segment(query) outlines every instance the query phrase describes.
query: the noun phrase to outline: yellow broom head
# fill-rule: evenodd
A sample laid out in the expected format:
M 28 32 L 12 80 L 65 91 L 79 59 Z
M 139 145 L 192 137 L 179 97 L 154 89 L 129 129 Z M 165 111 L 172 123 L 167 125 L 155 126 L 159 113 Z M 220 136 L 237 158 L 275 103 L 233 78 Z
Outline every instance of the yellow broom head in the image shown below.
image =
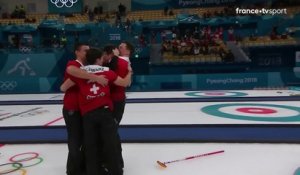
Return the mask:
M 163 163 L 159 161 L 157 161 L 157 164 L 164 168 L 167 168 L 167 166 Z

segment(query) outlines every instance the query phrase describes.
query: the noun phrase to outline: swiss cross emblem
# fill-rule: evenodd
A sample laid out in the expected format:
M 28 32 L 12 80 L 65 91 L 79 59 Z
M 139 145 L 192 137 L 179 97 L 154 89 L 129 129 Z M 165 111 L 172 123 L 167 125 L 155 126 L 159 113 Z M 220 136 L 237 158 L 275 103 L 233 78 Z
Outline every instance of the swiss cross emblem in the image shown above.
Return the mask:
M 100 88 L 97 86 L 95 85 L 97 84 L 93 84 L 92 88 L 90 88 L 90 92 L 93 92 L 93 94 L 97 94 L 97 93 Z

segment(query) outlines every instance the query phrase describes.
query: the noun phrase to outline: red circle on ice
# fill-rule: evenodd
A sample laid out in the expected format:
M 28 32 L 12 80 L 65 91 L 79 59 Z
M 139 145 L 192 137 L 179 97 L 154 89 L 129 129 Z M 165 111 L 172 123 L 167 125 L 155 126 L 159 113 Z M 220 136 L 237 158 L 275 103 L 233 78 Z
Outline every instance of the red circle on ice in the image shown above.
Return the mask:
M 207 95 L 218 96 L 225 95 L 225 93 L 223 92 L 206 92 L 203 94 Z
M 245 113 L 258 114 L 270 114 L 277 113 L 277 111 L 272 109 L 264 108 L 247 107 L 246 107 L 244 108 L 237 108 L 236 111 Z

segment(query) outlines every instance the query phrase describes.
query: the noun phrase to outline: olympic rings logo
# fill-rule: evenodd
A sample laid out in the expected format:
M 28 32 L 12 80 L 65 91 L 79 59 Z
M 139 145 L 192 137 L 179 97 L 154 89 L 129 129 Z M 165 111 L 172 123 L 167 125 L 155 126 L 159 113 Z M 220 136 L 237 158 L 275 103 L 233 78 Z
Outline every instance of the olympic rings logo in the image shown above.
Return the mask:
M 135 47 L 135 52 L 139 54 L 140 53 L 141 53 L 143 49 L 139 47 L 137 47 L 136 49 Z
M 28 47 L 21 47 L 20 46 L 19 51 L 25 53 L 31 52 L 32 49 Z
M 77 0 L 50 0 L 52 4 L 54 4 L 57 8 L 61 8 L 65 6 L 65 7 L 70 8 L 76 3 L 79 1 Z
M 11 91 L 15 89 L 17 85 L 17 82 L 15 81 L 0 81 L 0 90 L 5 91 Z
M 26 175 L 27 173 L 27 171 L 23 168 L 26 168 L 34 166 L 40 164 L 43 160 L 43 158 L 39 157 L 39 154 L 35 152 L 27 152 L 19 154 L 13 156 L 9 158 L 9 163 L 0 164 L 0 175 L 8 174 L 13 172 L 20 171 L 22 172 L 22 175 Z M 25 163 L 26 162 L 28 163 Z

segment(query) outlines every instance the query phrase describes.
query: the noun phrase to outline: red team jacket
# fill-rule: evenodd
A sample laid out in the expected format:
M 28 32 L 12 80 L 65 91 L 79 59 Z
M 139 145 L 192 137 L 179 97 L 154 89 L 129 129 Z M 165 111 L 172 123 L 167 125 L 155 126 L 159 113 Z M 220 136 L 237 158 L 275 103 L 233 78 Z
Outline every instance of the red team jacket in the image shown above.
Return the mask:
M 71 80 L 75 82 L 79 88 L 79 105 L 82 116 L 88 112 L 101 107 L 108 106 L 110 110 L 113 110 L 113 105 L 110 92 L 110 85 L 116 80 L 118 76 L 112 71 L 108 69 L 110 68 L 94 65 L 88 65 L 90 66 L 85 66 L 84 69 L 90 73 L 93 73 L 97 75 L 105 75 L 109 82 L 109 86 L 103 86 L 99 84 L 94 82 L 95 83 L 88 82 L 88 80 L 72 77 Z
M 79 104 L 78 99 L 79 89 L 77 85 L 75 85 L 68 89 L 65 93 L 63 101 L 64 109 L 69 110 L 79 111 Z M 72 60 L 68 62 L 66 67 L 73 66 L 80 68 L 82 65 L 79 61 L 73 60 Z M 64 81 L 69 78 L 71 78 L 69 79 L 76 78 L 66 72 L 67 71 L 65 71 L 64 77 Z
M 113 101 L 124 101 L 126 97 L 125 93 L 126 89 L 125 87 L 119 86 L 113 84 L 111 87 L 111 97 Z M 116 73 L 116 74 L 122 78 L 123 78 L 127 75 L 129 71 L 128 70 L 128 62 L 125 60 L 121 58 L 118 58 L 117 67 L 117 69 L 113 71 Z

